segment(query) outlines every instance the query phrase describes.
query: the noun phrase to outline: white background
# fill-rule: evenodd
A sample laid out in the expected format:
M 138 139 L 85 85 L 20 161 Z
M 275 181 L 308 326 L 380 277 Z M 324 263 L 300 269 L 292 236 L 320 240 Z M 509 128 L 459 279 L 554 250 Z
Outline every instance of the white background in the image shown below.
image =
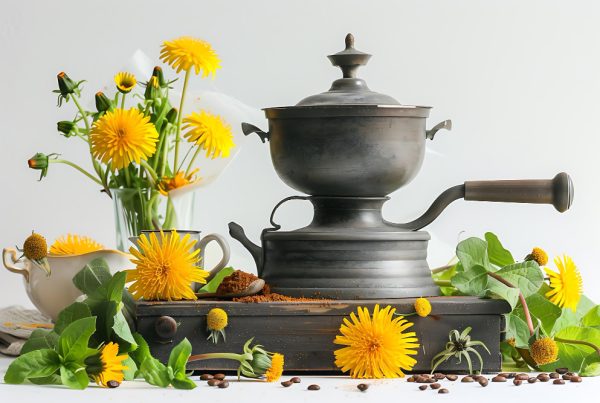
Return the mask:
M 421 214 L 434 198 L 447 187 L 474 179 L 550 178 L 562 170 L 572 174 L 576 190 L 574 207 L 562 216 L 548 206 L 456 202 L 431 226 L 430 265 L 439 267 L 451 257 L 458 238 L 494 230 L 517 257 L 522 257 L 534 246 L 544 247 L 551 255 L 569 253 L 582 270 L 586 294 L 598 299 L 599 198 L 598 113 L 600 109 L 600 5 L 594 2 L 518 1 L 296 1 L 56 1 L 3 1 L 0 6 L 0 173 L 1 247 L 17 245 L 34 229 L 51 239 L 68 232 L 90 235 L 107 245 L 114 245 L 112 202 L 94 185 L 66 166 L 52 166 L 47 178 L 37 183 L 39 172 L 27 169 L 26 160 L 38 151 L 55 152 L 83 164 L 87 163 L 86 148 L 75 139 L 66 140 L 55 132 L 56 121 L 72 117 L 71 105 L 56 109 L 56 74 L 63 70 L 75 79 L 87 79 L 85 86 L 88 102 L 138 48 L 157 61 L 161 41 L 186 34 L 210 41 L 221 57 L 223 67 L 213 82 L 193 81 L 195 87 L 219 91 L 255 108 L 294 104 L 306 96 L 326 90 L 339 73 L 324 56 L 342 50 L 345 33 L 354 32 L 357 48 L 375 55 L 360 73 L 372 89 L 392 95 L 402 103 L 434 106 L 428 127 L 451 117 L 455 130 L 441 133 L 431 143 L 422 172 L 411 184 L 393 194 L 384 212 L 388 220 L 408 221 Z M 280 182 L 271 165 L 268 147 L 253 137 L 241 143 L 241 152 L 216 183 L 200 192 L 198 229 L 225 234 L 228 221 L 238 221 L 255 242 L 277 200 L 297 193 Z M 19 276 L 4 271 L 0 273 L 0 305 L 28 304 Z M 280 211 L 278 218 L 288 230 L 306 224 L 311 218 L 309 206 L 294 202 Z M 234 266 L 253 271 L 251 257 L 233 240 Z M 266 121 L 257 121 L 264 129 Z

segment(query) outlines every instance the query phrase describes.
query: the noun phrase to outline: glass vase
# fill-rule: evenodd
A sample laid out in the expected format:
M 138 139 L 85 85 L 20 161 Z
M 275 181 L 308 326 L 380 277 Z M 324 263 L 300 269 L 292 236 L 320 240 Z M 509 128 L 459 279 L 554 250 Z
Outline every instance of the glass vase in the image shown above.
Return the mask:
M 111 189 L 114 206 L 116 238 L 117 248 L 122 251 L 128 251 L 131 244 L 128 238 L 139 235 L 144 230 L 169 230 L 173 229 L 188 230 L 192 229 L 195 198 L 196 191 L 172 192 L 166 195 L 154 189 L 134 188 Z

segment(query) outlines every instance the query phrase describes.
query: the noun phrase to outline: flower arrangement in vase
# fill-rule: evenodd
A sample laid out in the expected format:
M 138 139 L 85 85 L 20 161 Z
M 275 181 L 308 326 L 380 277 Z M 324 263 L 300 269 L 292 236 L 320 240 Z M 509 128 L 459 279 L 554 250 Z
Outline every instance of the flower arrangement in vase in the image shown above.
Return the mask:
M 74 81 L 65 72 L 58 73 L 58 107 L 65 103 L 73 103 L 77 111 L 73 120 L 57 122 L 57 130 L 63 137 L 80 139 L 88 145 L 92 169 L 88 170 L 55 154 L 38 153 L 28 160 L 29 168 L 41 170 L 40 180 L 47 175 L 50 164 L 63 164 L 71 166 L 102 188 L 104 192 L 114 200 L 118 248 L 125 251 L 129 237 L 138 235 L 142 230 L 152 230 L 182 228 L 191 225 L 195 192 L 184 191 L 185 187 L 192 190 L 201 179 L 195 166 L 198 155 L 203 152 L 210 158 L 227 158 L 235 145 L 231 128 L 221 117 L 204 110 L 184 116 L 182 112 L 190 77 L 197 74 L 203 78 L 214 76 L 221 61 L 209 43 L 189 36 L 163 42 L 160 58 L 178 73 L 183 73 L 184 78 L 178 106 L 172 105 L 169 91 L 176 80 L 167 80 L 161 67 L 155 67 L 149 80 L 139 85 L 135 75 L 121 71 L 114 78 L 116 88 L 114 96 L 110 97 L 100 91 L 95 94 L 95 111 L 88 111 L 82 105 L 82 81 Z M 136 88 L 144 87 L 144 92 L 136 93 Z

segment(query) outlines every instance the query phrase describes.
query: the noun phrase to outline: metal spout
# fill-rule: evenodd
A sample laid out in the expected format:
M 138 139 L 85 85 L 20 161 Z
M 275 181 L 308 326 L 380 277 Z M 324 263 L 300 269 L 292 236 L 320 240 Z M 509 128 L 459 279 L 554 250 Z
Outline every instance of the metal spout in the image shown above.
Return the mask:
M 230 236 L 240 242 L 250 253 L 255 261 L 257 272 L 259 277 L 262 276 L 263 266 L 263 249 L 259 246 L 255 244 L 247 238 L 243 229 L 240 225 L 234 222 L 231 222 L 228 224 Z

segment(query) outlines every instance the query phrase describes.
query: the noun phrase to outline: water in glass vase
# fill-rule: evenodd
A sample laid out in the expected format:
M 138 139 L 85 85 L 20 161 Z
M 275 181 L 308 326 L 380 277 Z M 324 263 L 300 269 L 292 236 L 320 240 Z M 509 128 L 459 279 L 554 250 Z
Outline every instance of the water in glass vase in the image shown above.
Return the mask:
M 167 196 L 155 189 L 133 188 L 111 189 L 114 205 L 117 248 L 126 252 L 130 247 L 129 237 L 138 236 L 143 230 L 155 230 L 188 229 L 192 228 L 195 197 L 196 191 L 171 192 Z

